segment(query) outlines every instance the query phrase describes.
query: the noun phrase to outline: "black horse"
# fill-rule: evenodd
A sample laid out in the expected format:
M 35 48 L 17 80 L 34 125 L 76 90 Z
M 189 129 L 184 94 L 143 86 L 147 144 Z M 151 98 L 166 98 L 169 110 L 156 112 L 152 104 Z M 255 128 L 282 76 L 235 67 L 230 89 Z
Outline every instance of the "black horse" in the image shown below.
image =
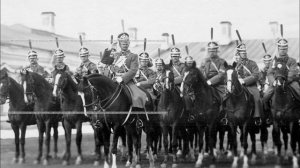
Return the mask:
M 184 133 L 183 127 L 184 123 L 184 106 L 182 98 L 180 96 L 180 91 L 174 83 L 174 76 L 173 72 L 168 69 L 167 68 L 163 77 L 156 85 L 160 85 L 161 91 L 157 109 L 160 112 L 167 112 L 160 115 L 160 125 L 163 133 L 164 155 L 164 159 L 161 165 L 163 168 L 167 167 L 168 156 L 169 150 L 168 146 L 169 144 L 168 139 L 168 135 L 170 135 L 170 147 L 172 150 L 173 162 L 172 167 L 176 167 L 178 160 L 176 155 L 177 151 L 178 143 L 178 138 L 179 132 Z M 184 141 L 187 146 L 188 136 L 184 136 Z M 189 147 L 185 147 L 185 149 L 187 148 Z
M 254 109 L 254 101 L 253 97 L 243 85 L 241 85 L 238 79 L 238 74 L 236 70 L 235 71 L 236 64 L 235 62 L 232 66 L 226 66 L 226 83 L 227 97 L 223 103 L 225 114 L 224 112 L 223 120 L 227 120 L 230 128 L 229 133 L 229 141 L 231 142 L 231 146 L 234 154 L 234 158 L 233 162 L 232 167 L 237 167 L 237 163 L 238 159 L 237 154 L 237 127 L 240 127 L 241 135 L 240 139 L 242 148 L 240 154 L 240 156 L 244 158 L 243 163 L 243 167 L 248 167 L 248 163 L 247 150 L 248 146 L 247 139 L 249 132 L 249 126 L 252 120 L 252 113 Z M 251 134 L 252 139 L 254 134 Z M 255 133 L 254 136 L 255 138 Z
M 64 70 L 58 70 L 53 72 L 54 80 L 53 96 L 59 98 L 60 102 L 61 111 L 66 113 L 63 113 L 63 124 L 65 132 L 66 147 L 65 154 L 63 157 L 63 165 L 68 165 L 71 155 L 71 144 L 72 128 L 76 128 L 76 142 L 78 155 L 75 164 L 81 164 L 82 160 L 82 152 L 81 148 L 82 136 L 82 122 L 87 122 L 90 120 L 83 113 L 83 105 L 80 97 L 77 90 L 77 81 L 69 74 Z M 80 111 L 83 114 L 79 114 Z
M 194 66 L 190 68 L 185 72 L 183 80 L 181 87 L 181 92 L 182 92 L 186 107 L 189 112 L 189 122 L 193 122 L 196 123 L 197 129 L 199 136 L 199 153 L 198 158 L 196 162 L 196 167 L 200 167 L 203 163 L 204 152 L 203 147 L 203 138 L 205 132 L 206 140 L 206 144 L 208 144 L 210 155 L 213 161 L 215 160 L 216 154 L 215 146 L 216 142 L 216 133 L 217 129 L 216 127 L 218 122 L 220 106 L 220 102 L 216 98 L 213 88 L 208 85 L 201 71 Z
M 287 160 L 288 136 L 289 132 L 291 136 L 291 146 L 293 154 L 293 167 L 299 167 L 296 148 L 297 148 L 297 142 L 299 143 L 300 136 L 299 135 L 300 131 L 299 127 L 300 111 L 300 103 L 295 98 L 292 92 L 292 88 L 289 86 L 289 82 L 288 77 L 289 70 L 284 59 L 280 59 L 275 58 L 273 66 L 274 66 L 274 75 L 275 79 L 274 94 L 271 100 L 271 110 L 273 118 L 273 129 L 272 133 L 274 142 L 277 149 L 277 164 L 280 165 L 281 147 L 280 132 L 284 133 L 283 134 L 283 138 L 285 146 L 285 156 Z
M 149 131 L 156 131 L 153 129 L 151 129 L 151 121 L 150 117 L 155 115 L 149 115 L 149 121 L 146 120 L 146 114 L 130 114 L 135 110 L 131 108 L 131 101 L 125 91 L 124 85 L 122 84 L 120 85 L 115 82 L 107 77 L 99 74 L 93 74 L 88 76 L 84 76 L 78 87 L 79 94 L 82 96 L 83 103 L 86 111 L 87 110 L 94 112 L 97 118 L 95 122 L 99 124 L 99 128 L 102 128 L 102 132 L 104 143 L 104 149 L 105 157 L 104 168 L 108 167 L 108 156 L 110 143 L 109 138 L 111 128 L 113 131 L 112 162 L 112 167 L 116 168 L 117 141 L 123 126 L 124 125 L 126 132 L 128 148 L 128 161 L 130 161 L 125 164 L 128 166 L 135 166 L 140 167 L 141 130 L 144 126 L 147 135 L 151 135 Z M 153 159 L 151 150 L 149 150 L 150 158 L 149 156 L 150 163 L 150 167 L 154 165 L 154 161 Z M 150 100 L 150 104 L 146 104 L 146 109 L 151 111 L 153 108 L 153 104 Z M 147 137 L 147 145 L 154 144 L 151 141 L 151 137 Z M 133 146 L 134 144 L 136 157 L 133 163 Z M 144 109 L 136 109 L 140 111 Z
M 24 94 L 22 86 L 18 83 L 12 78 L 8 76 L 7 71 L 1 69 L 0 74 L 0 103 L 1 105 L 5 104 L 7 99 L 9 100 L 9 106 L 8 115 L 10 123 L 15 135 L 15 156 L 13 159 L 13 163 L 19 162 L 20 163 L 24 163 L 25 161 L 25 138 L 27 125 L 34 125 L 37 123 L 36 122 L 34 114 L 28 114 L 28 112 L 33 111 L 33 104 L 28 105 L 24 101 Z M 21 142 L 21 157 L 20 154 L 20 148 L 19 146 Z M 21 136 L 20 138 L 19 131 L 20 129 L 21 131 Z M 12 112 L 16 112 L 19 114 L 12 114 Z M 27 112 L 25 113 L 27 114 L 22 114 L 23 111 Z
M 50 141 L 51 135 L 50 137 L 51 126 L 54 130 L 54 157 L 58 156 L 57 155 L 57 147 L 58 133 L 57 131 L 58 123 L 61 119 L 62 114 L 54 113 L 52 112 L 59 112 L 60 108 L 59 101 L 54 100 L 52 95 L 53 87 L 40 75 L 36 73 L 27 71 L 28 70 L 21 70 L 21 81 L 23 86 L 24 92 L 24 96 L 25 102 L 34 102 L 34 110 L 38 129 L 39 133 L 39 144 L 38 146 L 39 150 L 37 158 L 34 163 L 36 164 L 40 163 L 43 151 L 43 142 L 44 132 L 46 135 L 46 139 L 45 143 L 46 147 L 46 151 L 43 160 L 44 158 L 43 164 L 46 165 L 48 164 L 48 159 L 50 158 L 49 154 L 50 150 Z

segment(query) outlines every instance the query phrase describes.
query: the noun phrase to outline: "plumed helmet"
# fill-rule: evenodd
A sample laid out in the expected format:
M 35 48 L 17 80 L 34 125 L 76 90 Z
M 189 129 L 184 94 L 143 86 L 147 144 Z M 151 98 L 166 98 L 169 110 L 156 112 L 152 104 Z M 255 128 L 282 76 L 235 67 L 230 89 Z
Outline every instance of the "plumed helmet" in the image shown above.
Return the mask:
M 33 50 L 30 50 L 28 53 L 28 58 L 37 58 L 37 52 Z
M 143 52 L 139 54 L 139 60 L 144 60 L 149 61 L 149 54 L 147 52 Z
M 163 65 L 164 63 L 163 59 L 159 58 L 158 58 L 156 59 L 155 60 L 155 65 Z
M 246 53 L 246 45 L 243 43 L 240 44 L 236 47 L 238 48 L 236 48 L 238 53 Z
M 287 40 L 283 38 L 283 26 L 281 23 L 280 28 L 281 33 L 281 37 L 277 42 L 277 44 L 278 48 L 287 49 L 288 47 L 288 41 Z
M 173 57 L 180 57 L 181 53 L 179 48 L 175 47 L 174 47 L 172 48 L 171 48 L 170 52 L 170 56 Z
M 218 43 L 214 41 L 213 40 L 213 28 L 211 28 L 211 40 L 207 45 L 208 52 L 209 51 L 216 51 L 219 47 Z
M 268 54 L 267 54 L 263 56 L 263 61 L 271 61 L 272 60 L 272 56 Z
M 79 56 L 89 56 L 89 50 L 87 48 L 83 47 L 81 48 L 80 48 L 79 52 Z
M 185 58 L 185 62 L 188 63 L 193 63 L 194 61 L 193 57 L 192 56 L 188 56 Z
M 118 41 L 121 42 L 129 42 L 130 41 L 129 38 L 129 34 L 125 32 L 121 33 L 118 35 Z

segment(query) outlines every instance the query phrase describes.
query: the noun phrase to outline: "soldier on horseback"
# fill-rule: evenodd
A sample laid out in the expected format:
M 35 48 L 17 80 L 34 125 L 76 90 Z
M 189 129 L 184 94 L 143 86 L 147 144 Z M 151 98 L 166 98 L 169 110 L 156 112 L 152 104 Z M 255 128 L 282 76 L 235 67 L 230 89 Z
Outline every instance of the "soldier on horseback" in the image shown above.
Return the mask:
M 267 87 L 268 85 L 269 87 L 269 83 L 267 77 L 267 73 L 271 63 L 272 59 L 271 55 L 267 54 L 266 53 L 263 57 L 263 61 L 264 65 L 262 69 L 260 69 L 259 80 L 259 90 L 263 92 L 265 92 Z
M 294 95 L 297 100 L 300 101 L 300 88 L 299 83 L 295 80 L 297 80 L 297 73 L 298 75 L 299 71 L 297 68 L 297 64 L 296 59 L 289 57 L 287 51 L 288 53 L 288 42 L 287 40 L 283 38 L 283 34 L 282 25 L 281 26 L 281 34 L 282 38 L 277 41 L 278 54 L 279 54 L 277 59 L 285 64 L 286 64 L 288 71 L 288 76 L 286 77 L 289 85 L 292 89 L 294 91 L 295 95 Z M 265 105 L 267 109 L 270 109 L 270 104 L 269 102 L 274 92 L 274 87 L 276 83 L 274 75 L 275 69 L 277 67 L 271 66 L 270 66 L 267 74 L 270 85 L 270 86 L 265 92 L 263 100 Z M 275 63 L 274 59 L 271 64 Z
M 164 66 L 165 66 L 163 59 L 159 58 L 157 58 L 154 62 L 156 70 L 155 73 L 155 82 L 153 86 L 153 87 L 156 91 L 160 93 L 161 91 L 162 93 L 162 86 L 161 82 L 162 82 L 165 75 L 165 70 Z
M 260 125 L 261 123 L 261 119 L 262 107 L 259 90 L 258 91 L 257 85 L 256 85 L 259 78 L 259 69 L 255 61 L 251 60 L 247 58 L 246 46 L 243 42 L 237 46 L 237 52 L 240 57 L 239 61 L 236 67 L 239 77 L 239 82 L 246 87 L 248 91 L 253 95 L 255 107 L 253 116 L 255 120 L 255 125 Z M 239 37 L 241 42 L 242 42 L 240 37 Z
M 89 60 L 89 55 L 90 57 L 89 50 L 85 47 L 83 47 L 82 42 L 81 35 L 80 37 L 81 47 L 79 51 L 79 55 L 81 60 L 81 62 L 80 66 L 76 69 L 75 76 L 81 78 L 83 76 L 88 74 L 88 70 L 91 73 L 98 73 L 97 66 L 97 65 Z
M 25 69 L 30 70 L 28 71 L 34 72 L 39 74 L 45 78 L 48 76 L 47 70 L 46 72 L 43 67 L 38 64 L 38 56 L 37 52 L 33 50 L 31 45 L 31 41 L 29 41 L 30 49 L 30 51 L 28 53 L 28 58 L 30 65 L 26 66 Z
M 224 81 L 226 73 L 225 74 L 226 69 L 224 65 L 226 61 L 218 56 L 218 50 L 219 46 L 218 46 L 217 42 L 213 41 L 213 30 L 211 27 L 211 42 L 208 43 L 207 48 L 208 54 L 208 58 L 206 58 L 202 64 L 201 69 L 203 73 L 203 74 L 207 81 L 207 84 L 211 86 L 216 90 L 221 101 L 224 99 L 226 93 L 225 90 L 226 87 Z

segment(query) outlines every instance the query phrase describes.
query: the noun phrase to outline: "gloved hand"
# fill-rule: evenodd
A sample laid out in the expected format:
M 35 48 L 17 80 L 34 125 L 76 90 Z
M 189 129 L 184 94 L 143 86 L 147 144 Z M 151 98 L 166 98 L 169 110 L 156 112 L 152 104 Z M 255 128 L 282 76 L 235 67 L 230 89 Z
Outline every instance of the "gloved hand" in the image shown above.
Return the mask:
M 140 83 L 139 82 L 135 85 L 140 86 Z
M 210 80 L 208 80 L 207 83 L 209 86 L 212 84 Z
M 123 83 L 123 81 L 122 77 L 116 77 L 116 81 L 120 84 L 122 81 Z
M 241 85 L 245 84 L 244 80 L 241 78 L 237 79 L 239 80 L 240 84 L 243 84 Z

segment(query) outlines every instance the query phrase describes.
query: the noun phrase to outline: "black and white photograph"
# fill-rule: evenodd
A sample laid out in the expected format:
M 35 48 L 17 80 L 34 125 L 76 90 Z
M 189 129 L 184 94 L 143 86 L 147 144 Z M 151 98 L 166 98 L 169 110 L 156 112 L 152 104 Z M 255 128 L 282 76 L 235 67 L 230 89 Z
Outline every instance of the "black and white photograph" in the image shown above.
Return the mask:
M 300 162 L 300 49 L 299 40 L 300 0 L 295 0 L 1 0 L 0 91 L 0 168 L 54 168 L 63 167 L 88 168 L 92 167 L 105 168 L 299 168 Z

